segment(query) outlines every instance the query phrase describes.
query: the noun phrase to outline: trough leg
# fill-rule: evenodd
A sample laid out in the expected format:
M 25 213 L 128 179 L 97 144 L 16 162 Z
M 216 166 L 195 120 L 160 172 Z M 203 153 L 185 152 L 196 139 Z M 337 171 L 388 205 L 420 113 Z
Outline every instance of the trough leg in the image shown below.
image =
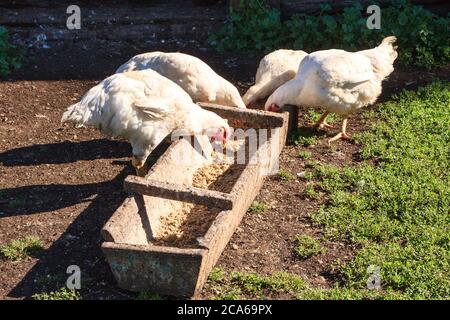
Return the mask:
M 289 112 L 288 129 L 287 127 L 288 132 L 288 136 L 292 135 L 293 134 L 297 131 L 298 127 L 298 107 L 291 105 L 285 105 L 281 108 L 280 112 Z

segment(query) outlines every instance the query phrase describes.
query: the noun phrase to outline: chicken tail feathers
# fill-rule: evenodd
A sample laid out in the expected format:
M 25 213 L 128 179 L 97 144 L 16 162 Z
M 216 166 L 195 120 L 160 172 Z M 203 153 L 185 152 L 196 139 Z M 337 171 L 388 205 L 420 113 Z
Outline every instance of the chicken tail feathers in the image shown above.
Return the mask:
M 78 110 L 80 106 L 80 102 L 77 103 L 70 106 L 69 106 L 63 114 L 61 119 L 61 123 L 70 122 L 78 122 L 82 119 L 80 118 Z
M 396 41 L 398 39 L 394 36 L 389 36 L 385 38 L 382 41 L 381 45 L 388 45 L 392 46 Z
M 68 107 L 66 111 L 63 114 L 61 119 L 61 123 L 70 122 L 77 124 L 78 127 L 85 125 L 87 121 L 86 116 L 86 107 L 81 104 L 81 102 L 72 105 Z
M 392 61 L 396 59 L 398 54 L 397 53 L 396 49 L 397 51 L 398 46 L 394 46 L 395 41 L 396 43 L 397 38 L 394 36 L 388 36 L 382 40 L 382 42 L 379 47 L 383 47 L 386 48 L 392 60 Z
M 276 78 L 272 79 L 268 82 L 261 85 L 255 85 L 250 88 L 242 98 L 245 104 L 248 105 L 255 102 L 260 99 L 264 99 L 273 93 L 276 89 L 282 85 L 295 77 L 296 72 L 292 70 L 287 70 Z

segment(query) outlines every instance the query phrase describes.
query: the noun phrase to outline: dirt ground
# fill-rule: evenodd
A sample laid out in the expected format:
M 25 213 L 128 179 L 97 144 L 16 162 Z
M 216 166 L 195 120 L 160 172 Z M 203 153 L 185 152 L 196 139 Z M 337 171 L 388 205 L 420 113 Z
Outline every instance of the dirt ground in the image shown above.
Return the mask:
M 44 243 L 46 250 L 34 257 L 17 262 L 0 260 L 0 299 L 16 299 L 27 298 L 37 292 L 53 290 L 64 284 L 66 267 L 72 264 L 79 265 L 82 271 L 82 296 L 86 299 L 128 299 L 136 296 L 118 288 L 100 249 L 100 229 L 127 195 L 122 190 L 123 179 L 133 172 L 130 163 L 131 148 L 127 142 L 106 139 L 94 129 L 79 129 L 59 123 L 63 110 L 97 82 L 114 71 L 119 65 L 138 52 L 157 50 L 179 50 L 197 55 L 238 86 L 242 93 L 250 85 L 260 57 L 251 57 L 244 55 L 221 55 L 201 45 L 184 44 L 181 48 L 169 44 L 143 48 L 132 47 L 119 50 L 92 46 L 87 49 L 80 44 L 75 47 L 30 51 L 24 66 L 9 78 L 0 82 L 0 244 L 28 235 L 38 236 Z M 293 238 L 300 233 L 319 237 L 323 229 L 311 221 L 309 215 L 325 201 L 322 197 L 313 201 L 301 196 L 307 184 L 295 175 L 303 170 L 306 162 L 297 157 L 298 151 L 306 149 L 312 153 L 311 160 L 343 166 L 358 163 L 358 146 L 351 142 L 337 142 L 333 148 L 327 147 L 326 138 L 336 132 L 337 128 L 321 134 L 320 143 L 313 147 L 286 146 L 281 155 L 281 168 L 288 169 L 295 177 L 290 181 L 281 181 L 276 177 L 268 178 L 257 199 L 270 207 L 265 213 L 247 213 L 225 250 L 218 264 L 227 270 L 250 271 L 267 274 L 277 271 L 288 271 L 299 275 L 313 286 L 327 287 L 336 280 L 330 272 L 330 264 L 338 259 L 342 261 L 350 260 L 354 248 L 346 242 L 326 242 L 327 252 L 301 262 L 293 253 Z M 384 91 L 380 101 L 404 88 L 413 88 L 429 82 L 434 78 L 448 79 L 448 68 L 432 71 L 398 68 L 384 84 Z M 350 134 L 367 129 L 370 125 L 359 113 L 352 117 L 349 123 Z M 304 110 L 300 110 L 299 126 L 304 126 Z M 208 299 L 211 293 L 205 289 L 199 298 Z

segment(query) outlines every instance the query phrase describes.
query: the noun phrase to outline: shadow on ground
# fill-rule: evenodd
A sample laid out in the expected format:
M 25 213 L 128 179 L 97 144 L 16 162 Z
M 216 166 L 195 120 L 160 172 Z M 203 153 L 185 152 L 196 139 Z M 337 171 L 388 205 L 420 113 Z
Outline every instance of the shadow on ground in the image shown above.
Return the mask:
M 131 155 L 131 148 L 128 142 L 124 141 L 116 141 L 105 139 L 94 139 L 96 140 L 83 141 L 79 142 L 65 141 L 60 143 L 40 144 L 35 144 L 31 146 L 22 147 L 8 150 L 0 154 L 0 164 L 6 166 L 31 166 L 43 164 L 58 164 L 69 163 L 84 160 L 107 159 L 127 157 Z
M 81 270 L 82 296 L 87 299 L 119 299 L 124 298 L 129 299 L 133 295 L 118 289 L 108 265 L 104 259 L 100 248 L 102 240 L 100 231 L 103 226 L 128 195 L 123 190 L 123 183 L 124 177 L 136 173 L 128 161 L 114 160 L 111 162 L 125 167 L 111 180 L 93 183 L 70 185 L 64 184 L 32 185 L 0 190 L 0 209 L 4 216 L 27 215 L 42 212 L 51 212 L 84 202 L 90 202 L 87 208 L 82 211 L 63 233 L 48 249 L 37 255 L 38 262 L 7 295 L 12 298 L 29 297 L 36 293 L 53 291 L 65 286 L 65 282 L 68 276 L 66 272 L 68 266 L 73 265 L 79 266 Z M 81 160 L 91 160 L 99 158 L 118 158 L 130 155 L 130 146 L 125 142 L 119 142 L 100 139 L 76 143 L 68 142 L 72 145 L 69 154 L 64 153 L 57 155 L 53 154 L 55 163 L 66 163 Z M 10 150 L 2 154 L 2 162 L 5 163 L 6 154 L 13 155 L 10 159 L 16 159 L 24 154 L 33 153 L 43 146 L 35 146 Z M 150 168 L 164 152 L 170 144 L 161 143 L 147 160 Z M 37 159 L 26 160 L 19 165 L 32 165 L 48 163 L 48 159 L 44 157 Z M 61 144 L 48 144 L 49 148 L 56 153 Z M 6 165 L 17 165 L 13 160 L 10 162 L 6 161 Z
M 31 297 L 34 293 L 53 291 L 65 285 L 67 266 L 75 265 L 80 266 L 82 286 L 89 287 L 89 293 L 95 295 L 96 289 L 103 286 L 107 283 L 112 284 L 114 280 L 107 264 L 104 260 L 100 248 L 101 241 L 100 230 L 112 214 L 127 196 L 125 192 L 121 191 L 121 185 L 125 177 L 133 172 L 130 167 L 125 167 L 118 175 L 111 180 L 97 184 L 89 184 L 81 187 L 88 193 L 97 194 L 90 204 L 52 245 L 39 256 L 39 261 L 7 296 L 14 297 Z M 71 200 L 65 199 L 64 204 Z M 77 202 L 73 198 L 71 202 Z

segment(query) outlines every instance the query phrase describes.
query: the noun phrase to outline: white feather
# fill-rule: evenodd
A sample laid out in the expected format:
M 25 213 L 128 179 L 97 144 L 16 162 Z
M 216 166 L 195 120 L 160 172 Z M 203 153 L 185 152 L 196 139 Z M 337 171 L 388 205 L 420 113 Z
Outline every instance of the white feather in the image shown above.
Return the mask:
M 300 106 L 322 107 L 329 111 L 343 115 L 347 115 L 362 107 L 374 103 L 381 93 L 381 83 L 393 70 L 393 63 L 397 55 L 395 49 L 392 45 L 396 38 L 388 36 L 377 48 L 356 52 L 350 52 L 334 49 L 314 52 L 305 57 L 301 63 L 295 78 L 277 89 L 268 99 L 265 105 L 266 111 L 272 103 L 281 106 L 289 104 Z
M 132 58 L 115 71 L 119 73 L 135 70 L 151 69 L 173 81 L 186 91 L 190 95 L 194 102 L 208 102 L 231 106 L 236 106 L 240 108 L 246 108 L 242 100 L 236 87 L 219 75 L 209 66 L 201 60 L 193 56 L 181 53 L 150 52 L 138 55 Z
M 299 50 L 294 50 L 280 49 L 270 53 L 263 57 L 259 64 L 255 79 L 255 84 L 247 90 L 243 97 L 243 100 L 246 105 L 256 102 L 256 101 L 267 97 L 279 87 L 288 81 L 294 78 L 301 62 L 307 54 L 306 52 Z
M 133 149 L 133 154 L 144 162 L 153 149 L 169 134 L 175 130 L 180 130 L 193 134 L 204 134 L 207 128 L 229 128 L 227 122 L 215 114 L 201 108 L 193 102 L 189 95 L 175 83 L 152 70 L 142 70 L 116 74 L 107 78 L 91 89 L 82 97 L 81 101 L 69 107 L 62 116 L 62 122 L 70 121 L 77 124 L 97 127 L 103 132 L 112 136 L 119 136 L 129 140 Z

